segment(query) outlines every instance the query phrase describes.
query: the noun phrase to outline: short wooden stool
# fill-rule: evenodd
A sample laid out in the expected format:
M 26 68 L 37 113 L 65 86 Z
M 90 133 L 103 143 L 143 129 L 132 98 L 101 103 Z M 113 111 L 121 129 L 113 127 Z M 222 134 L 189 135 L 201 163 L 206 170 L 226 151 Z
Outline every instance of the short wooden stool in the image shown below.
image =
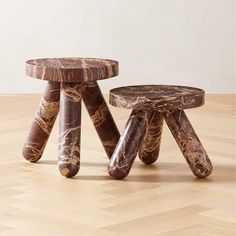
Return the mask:
M 110 175 L 117 179 L 121 179 L 127 176 L 131 168 L 136 156 L 139 150 L 139 157 L 145 164 L 150 164 L 156 161 L 158 157 L 160 147 L 163 122 L 163 117 L 166 122 L 194 175 L 200 178 L 204 178 L 212 173 L 212 165 L 209 158 L 186 115 L 183 109 L 198 107 L 204 104 L 204 91 L 200 89 L 196 88 L 180 86 L 152 85 L 144 85 L 142 86 L 132 86 L 116 88 L 110 91 L 110 104 L 117 107 L 131 109 L 133 110 L 127 122 L 125 130 L 119 141 L 110 161 L 108 170 Z
M 118 62 L 113 60 L 86 58 L 51 58 L 43 59 L 30 60 L 26 62 L 26 74 L 35 78 L 48 81 L 46 89 L 43 95 L 39 109 L 32 124 L 30 132 L 23 149 L 23 155 L 29 162 L 35 162 L 39 160 L 42 155 L 60 108 L 60 124 L 59 147 L 59 168 L 62 175 L 68 177 L 76 175 L 79 170 L 80 164 L 80 140 L 81 118 L 81 97 L 84 102 L 90 116 L 103 145 L 108 157 L 110 158 L 119 139 L 120 135 L 98 85 L 96 81 L 113 77 L 118 75 Z

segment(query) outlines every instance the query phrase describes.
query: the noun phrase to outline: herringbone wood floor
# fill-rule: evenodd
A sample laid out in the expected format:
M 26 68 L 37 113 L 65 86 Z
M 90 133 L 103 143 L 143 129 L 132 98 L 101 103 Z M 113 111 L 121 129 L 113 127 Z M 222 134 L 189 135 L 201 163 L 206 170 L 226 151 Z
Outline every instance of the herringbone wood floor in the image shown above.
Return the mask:
M 143 235 L 147 236 L 158 235 L 235 235 L 236 210 L 235 187 L 235 149 L 235 95 L 207 95 L 206 106 L 186 111 L 192 123 L 214 164 L 214 171 L 211 177 L 204 180 L 197 179 L 193 176 L 168 129 L 164 126 L 161 151 L 158 162 L 151 166 L 146 166 L 137 159 L 129 176 L 123 181 L 112 180 L 107 173 L 107 165 L 108 161 L 87 113 L 83 109 L 81 171 L 75 179 L 67 179 L 59 175 L 57 164 L 57 146 L 58 122 L 56 125 L 41 161 L 36 164 L 30 164 L 23 160 L 21 149 L 33 116 L 37 108 L 40 97 L 39 95 L 1 95 L 0 100 L 0 224 L 0 235 L 58 235 L 86 235 L 117 236 L 122 234 L 127 235 Z M 121 132 L 130 112 L 112 107 L 112 112 Z

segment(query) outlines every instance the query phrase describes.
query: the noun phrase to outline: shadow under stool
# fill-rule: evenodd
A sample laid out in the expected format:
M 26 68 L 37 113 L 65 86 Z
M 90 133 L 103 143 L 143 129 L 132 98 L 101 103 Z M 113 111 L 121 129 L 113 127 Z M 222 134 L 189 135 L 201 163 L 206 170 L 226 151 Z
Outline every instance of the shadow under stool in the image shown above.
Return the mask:
M 72 177 L 78 173 L 80 166 L 80 141 L 81 119 L 81 100 L 83 100 L 89 114 L 102 143 L 108 157 L 110 158 L 115 148 L 120 136 L 119 132 L 98 85 L 97 80 L 107 79 L 118 75 L 118 62 L 113 60 L 89 58 L 48 58 L 42 59 L 30 60 L 26 62 L 26 74 L 31 77 L 48 81 L 46 88 L 41 101 L 39 109 L 35 116 L 27 139 L 23 148 L 23 155 L 29 162 L 36 162 L 41 158 L 60 108 L 60 124 L 59 147 L 58 163 L 61 174 L 66 177 Z
M 191 87 L 181 86 L 155 85 L 141 85 L 139 86 L 130 86 L 117 88 L 110 90 L 110 104 L 116 107 L 131 109 L 133 110 L 126 124 L 125 130 L 118 143 L 115 149 L 109 164 L 108 171 L 111 176 L 117 179 L 121 179 L 127 176 L 138 153 L 141 161 L 147 164 L 152 164 L 157 160 L 159 153 L 163 123 L 163 119 L 167 124 L 185 158 L 193 173 L 196 177 L 203 178 L 211 174 L 213 168 L 209 158 L 186 115 L 183 109 L 198 107 L 204 104 L 205 92 L 200 89 Z

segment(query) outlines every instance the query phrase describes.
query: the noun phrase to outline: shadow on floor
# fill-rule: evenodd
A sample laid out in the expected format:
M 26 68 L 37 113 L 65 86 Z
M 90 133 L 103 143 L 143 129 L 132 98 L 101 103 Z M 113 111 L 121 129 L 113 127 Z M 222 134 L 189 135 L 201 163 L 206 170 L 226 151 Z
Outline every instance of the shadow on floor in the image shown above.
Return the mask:
M 214 166 L 214 169 L 212 175 L 204 179 L 197 178 L 192 174 L 190 170 L 186 168 L 186 165 L 178 163 L 161 163 L 160 166 L 155 165 L 149 166 L 141 165 L 143 166 L 136 166 L 136 168 L 152 169 L 152 174 L 144 175 L 136 175 L 132 174 L 132 170 L 128 177 L 122 180 L 117 181 L 130 182 L 170 182 L 174 183 L 183 182 L 191 182 L 208 183 L 215 182 L 236 183 L 236 167 L 231 165 L 220 165 Z M 110 177 L 105 175 L 96 175 L 88 176 L 82 175 L 78 175 L 73 178 L 79 180 L 88 180 L 99 181 L 114 180 Z M 165 169 L 171 169 L 169 174 L 167 170 L 165 173 L 158 173 L 159 169 L 161 171 Z M 172 174 L 171 170 L 174 165 L 176 171 Z M 154 168 L 158 171 L 153 174 Z
M 108 163 L 107 164 L 105 163 L 89 162 L 81 162 L 81 166 L 84 167 L 82 166 L 89 167 L 107 167 Z M 50 165 L 57 165 L 57 161 L 55 160 L 40 160 L 34 164 Z
M 132 174 L 132 170 L 127 178 L 119 181 L 128 182 L 171 182 L 175 183 L 182 182 L 199 182 L 203 183 L 218 182 L 227 182 L 232 183 L 236 182 L 236 167 L 232 165 L 219 164 L 215 165 L 213 171 L 212 175 L 207 178 L 203 179 L 199 179 L 193 176 L 193 175 L 185 163 L 162 162 L 151 165 L 146 165 L 139 163 L 135 163 L 132 169 L 139 169 L 147 171 L 148 168 L 152 174 L 142 175 L 136 175 Z M 79 174 L 72 179 L 79 180 L 84 180 L 101 181 L 114 180 L 108 175 L 80 175 Z M 107 168 L 107 163 L 87 162 L 82 162 L 80 167 L 102 167 Z M 35 164 L 44 165 L 57 165 L 57 160 L 41 160 Z M 165 171 L 165 173 L 157 173 L 160 171 Z

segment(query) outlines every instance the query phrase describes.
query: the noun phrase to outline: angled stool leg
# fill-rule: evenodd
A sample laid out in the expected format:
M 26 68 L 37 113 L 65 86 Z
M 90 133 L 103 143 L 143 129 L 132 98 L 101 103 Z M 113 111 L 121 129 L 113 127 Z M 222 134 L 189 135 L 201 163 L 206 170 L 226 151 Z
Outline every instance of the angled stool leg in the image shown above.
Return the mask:
M 60 95 L 60 83 L 56 82 L 48 82 L 40 104 L 39 110 L 38 110 L 32 123 L 30 131 L 27 139 L 25 143 L 22 151 L 24 158 L 31 162 L 37 162 L 41 157 L 45 148 L 48 139 L 54 124 L 59 111 Z
M 139 157 L 142 162 L 149 165 L 155 162 L 158 158 L 160 148 L 162 131 L 163 125 L 163 114 L 158 111 L 156 111 L 153 116 L 148 126 L 146 134 L 140 147 L 139 153 Z
M 175 139 L 184 156 L 192 171 L 194 175 L 200 178 L 203 178 L 211 174 L 213 168 L 210 160 L 200 141 L 195 132 L 184 111 L 182 110 L 178 110 L 173 112 L 165 114 L 165 120 Z
M 60 124 L 59 147 L 59 151 L 58 162 L 60 171 L 63 176 L 67 177 L 71 177 L 77 174 L 79 170 L 80 166 L 80 147 L 81 113 L 81 97 L 79 91 L 80 84 L 78 83 L 66 82 L 68 83 L 61 83 L 61 92 L 60 105 L 61 109 L 60 114 Z
M 118 143 L 115 149 L 109 164 L 108 171 L 111 176 L 117 179 L 121 179 L 127 176 L 131 168 L 139 149 L 147 128 L 149 121 L 153 115 L 154 111 L 133 110 L 126 124 L 125 130 L 123 134 L 120 138 Z
M 111 114 L 103 96 L 99 87 L 96 81 L 92 82 L 88 82 L 84 83 L 81 84 L 81 90 L 80 90 L 83 101 L 87 109 L 96 130 L 102 143 L 108 157 L 110 159 L 120 137 L 120 134 L 118 130 Z

